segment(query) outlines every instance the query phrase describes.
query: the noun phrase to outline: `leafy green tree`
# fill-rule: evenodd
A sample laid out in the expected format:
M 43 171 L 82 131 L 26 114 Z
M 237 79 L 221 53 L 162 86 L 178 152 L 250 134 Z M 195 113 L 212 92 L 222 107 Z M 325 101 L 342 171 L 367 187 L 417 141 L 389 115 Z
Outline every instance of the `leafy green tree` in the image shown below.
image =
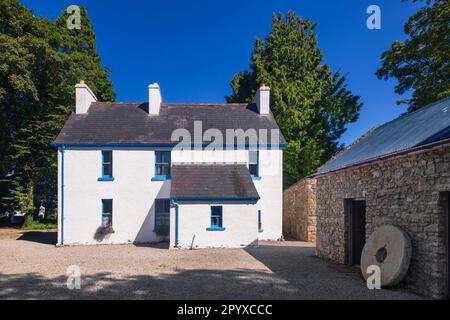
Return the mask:
M 66 28 L 65 20 L 67 16 L 65 10 L 55 24 L 45 18 L 35 18 L 30 11 L 16 0 L 0 0 L 0 120 L 2 124 L 0 131 L 0 189 L 1 203 L 10 206 L 17 206 L 28 212 L 35 212 L 36 207 L 43 201 L 49 210 L 53 209 L 57 195 L 56 152 L 50 145 L 74 109 L 75 85 L 81 79 L 85 80 L 100 99 L 107 101 L 114 101 L 115 95 L 107 69 L 101 66 L 100 58 L 96 50 L 95 35 L 86 10 L 82 8 L 82 24 L 80 30 L 70 30 Z
M 398 40 L 393 43 L 390 48 L 381 55 L 382 66 L 376 73 L 379 79 L 397 78 L 398 83 L 394 91 L 401 95 L 412 91 L 412 98 L 400 100 L 397 103 L 408 103 L 410 112 L 430 103 L 450 95 L 450 2 L 446 0 L 426 0 L 424 6 L 416 13 L 409 18 L 404 27 L 404 31 L 408 38 L 403 42 Z M 411 0 L 415 2 L 424 0 Z
M 271 110 L 289 144 L 284 154 L 284 181 L 286 187 L 312 173 L 342 147 L 338 142 L 339 137 L 344 133 L 346 124 L 356 121 L 362 105 L 359 101 L 359 97 L 353 95 L 346 89 L 345 78 L 340 72 L 331 72 L 328 66 L 322 63 L 323 55 L 317 44 L 317 37 L 314 31 L 316 25 L 310 21 L 299 17 L 291 11 L 285 16 L 279 12 L 273 16 L 271 33 L 264 39 L 256 39 L 251 59 L 250 70 L 243 71 L 233 77 L 230 84 L 233 92 L 231 96 L 226 97 L 228 102 L 251 101 L 258 87 L 262 84 L 271 86 Z

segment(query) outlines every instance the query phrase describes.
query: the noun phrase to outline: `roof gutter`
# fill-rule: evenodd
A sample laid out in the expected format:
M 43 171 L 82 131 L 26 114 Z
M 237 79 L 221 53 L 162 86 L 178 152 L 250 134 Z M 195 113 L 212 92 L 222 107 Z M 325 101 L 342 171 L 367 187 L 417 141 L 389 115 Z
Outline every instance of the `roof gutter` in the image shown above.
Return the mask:
M 450 147 L 450 138 L 446 139 L 424 145 L 407 149 L 400 151 L 376 157 L 363 161 L 352 164 L 351 165 L 339 168 L 329 171 L 321 173 L 316 173 L 309 176 L 309 178 L 314 178 L 322 176 L 340 171 L 348 170 L 356 168 L 379 163 L 383 161 L 397 159 L 428 152 L 447 147 Z

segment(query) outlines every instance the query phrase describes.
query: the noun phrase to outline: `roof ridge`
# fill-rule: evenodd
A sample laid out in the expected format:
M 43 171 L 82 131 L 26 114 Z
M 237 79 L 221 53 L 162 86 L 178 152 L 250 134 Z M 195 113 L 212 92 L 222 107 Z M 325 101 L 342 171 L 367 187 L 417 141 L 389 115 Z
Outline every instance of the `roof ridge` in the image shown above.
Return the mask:
M 194 106 L 200 106 L 198 107 L 205 106 L 246 106 L 250 104 L 248 103 L 178 103 L 180 102 L 174 103 L 168 102 L 165 102 L 161 103 L 161 106 L 169 107 L 174 106 L 174 107 L 181 106 L 187 106 L 185 107 Z

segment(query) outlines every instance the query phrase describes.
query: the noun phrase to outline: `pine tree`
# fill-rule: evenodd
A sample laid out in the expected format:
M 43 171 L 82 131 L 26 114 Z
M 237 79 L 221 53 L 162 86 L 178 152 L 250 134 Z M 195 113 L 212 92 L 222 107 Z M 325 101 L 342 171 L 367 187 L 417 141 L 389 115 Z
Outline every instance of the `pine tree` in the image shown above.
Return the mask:
M 86 10 L 82 8 L 82 23 L 81 30 L 68 30 L 64 22 L 67 14 L 65 10 L 55 24 L 45 18 L 36 18 L 22 5 L 16 0 L 0 0 L 1 23 L 0 46 L 0 120 L 5 124 L 0 134 L 0 180 L 0 194 L 3 205 L 19 207 L 26 212 L 33 213 L 42 201 L 49 210 L 55 207 L 57 191 L 57 161 L 55 149 L 49 146 L 59 132 L 70 114 L 74 110 L 75 100 L 75 92 L 74 85 L 82 79 L 86 81 L 101 100 L 114 101 L 115 95 L 107 69 L 103 67 L 96 49 L 95 35 Z
M 359 97 L 353 95 L 346 89 L 345 78 L 338 72 L 332 73 L 326 64 L 322 64 L 323 58 L 321 50 L 317 44 L 317 37 L 314 31 L 316 26 L 312 21 L 300 18 L 294 12 L 290 11 L 285 18 L 281 12 L 273 16 L 271 33 L 263 40 L 257 37 L 251 59 L 250 71 L 243 71 L 234 76 L 230 84 L 233 91 L 231 96 L 226 97 L 228 102 L 251 101 L 259 85 L 264 84 L 271 87 L 271 106 L 273 114 L 282 132 L 289 144 L 284 154 L 284 178 L 285 186 L 289 186 L 298 180 L 312 173 L 325 161 L 342 148 L 337 141 L 345 131 L 345 125 L 357 120 L 359 111 L 362 105 L 359 101 Z

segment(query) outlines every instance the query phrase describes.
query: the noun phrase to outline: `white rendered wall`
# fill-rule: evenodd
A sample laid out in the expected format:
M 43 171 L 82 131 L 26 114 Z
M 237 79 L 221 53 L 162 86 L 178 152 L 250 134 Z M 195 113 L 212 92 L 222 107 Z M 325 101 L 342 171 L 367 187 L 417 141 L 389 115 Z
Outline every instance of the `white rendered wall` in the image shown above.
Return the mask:
M 62 155 L 61 148 L 58 148 L 58 153 L 57 157 L 58 165 L 57 183 L 58 187 L 57 189 L 58 199 L 58 214 L 57 218 L 58 222 L 58 226 L 57 243 L 60 244 L 62 243 L 61 239 L 62 235 L 61 231 L 62 223 L 62 200 L 63 202 L 62 195 L 62 179 L 61 181 L 62 175 L 62 164 L 61 159 L 62 161 Z
M 181 163 L 185 164 L 194 163 L 247 163 L 247 155 L 248 151 L 244 150 L 172 150 L 172 164 Z
M 262 179 L 254 180 L 255 186 L 261 198 L 257 204 L 258 210 L 261 210 L 262 220 L 262 232 L 259 233 L 259 240 L 277 240 L 282 238 L 282 200 L 283 182 L 282 169 L 283 159 L 282 150 L 272 149 L 266 150 L 259 150 L 259 174 Z M 248 154 L 247 150 L 183 150 L 174 150 L 172 153 L 172 161 L 174 164 L 179 163 L 200 163 L 205 162 L 210 163 L 214 162 L 219 163 L 247 163 Z
M 125 149 L 113 150 L 113 173 L 114 181 L 97 181 L 101 174 L 101 151 L 90 149 L 65 149 L 64 157 L 64 244 L 97 244 L 94 235 L 101 222 L 102 199 L 113 199 L 113 228 L 116 232 L 100 243 L 154 242 L 161 240 L 154 232 L 154 199 L 159 198 L 170 198 L 170 181 L 151 181 L 154 174 L 154 152 L 147 150 Z M 61 242 L 61 230 L 59 230 L 59 242 Z M 58 215 L 61 219 L 61 211 Z
M 282 150 L 260 150 L 259 153 L 260 172 L 261 180 L 253 180 L 261 200 L 257 202 L 258 210 L 261 210 L 263 232 L 259 233 L 259 240 L 277 240 L 282 238 L 282 198 L 283 186 L 282 165 L 283 161 L 282 156 Z
M 64 244 L 98 244 L 93 235 L 101 223 L 101 199 L 113 199 L 113 228 L 116 232 L 100 243 L 156 242 L 163 239 L 154 234 L 154 199 L 159 198 L 170 198 L 170 181 L 151 181 L 154 174 L 154 149 L 130 149 L 122 148 L 113 150 L 113 173 L 114 181 L 97 181 L 101 174 L 101 149 L 85 148 L 69 148 L 64 151 Z M 242 225 L 249 227 L 250 223 L 245 219 L 254 219 L 251 223 L 257 229 L 257 209 L 261 210 L 264 232 L 258 234 L 260 239 L 280 239 L 282 232 L 282 150 L 260 150 L 260 180 L 253 181 L 261 198 L 255 206 L 236 206 L 235 209 L 240 212 L 244 207 L 248 211 L 242 218 Z M 172 163 L 196 163 L 207 162 L 246 163 L 248 151 L 242 150 L 209 151 L 191 150 L 173 150 L 172 155 Z M 61 149 L 58 153 L 58 197 L 59 201 L 58 212 L 58 243 L 61 243 L 61 168 Z M 230 241 L 230 246 L 239 245 L 255 236 L 252 231 L 248 238 L 238 236 Z M 173 235 L 173 209 L 171 213 L 171 239 Z M 203 205 L 207 213 L 206 218 L 209 219 L 209 205 Z M 186 225 L 181 224 L 180 236 Z M 189 223 L 195 224 L 195 220 Z
M 258 239 L 257 216 L 257 206 L 252 204 L 180 204 L 178 209 L 179 213 L 179 246 L 185 248 L 192 247 L 196 248 L 219 247 L 241 247 L 257 245 Z M 223 227 L 226 229 L 222 231 L 209 231 L 206 229 L 210 227 L 210 206 L 222 205 L 223 209 Z M 171 248 L 175 244 L 171 242 Z

